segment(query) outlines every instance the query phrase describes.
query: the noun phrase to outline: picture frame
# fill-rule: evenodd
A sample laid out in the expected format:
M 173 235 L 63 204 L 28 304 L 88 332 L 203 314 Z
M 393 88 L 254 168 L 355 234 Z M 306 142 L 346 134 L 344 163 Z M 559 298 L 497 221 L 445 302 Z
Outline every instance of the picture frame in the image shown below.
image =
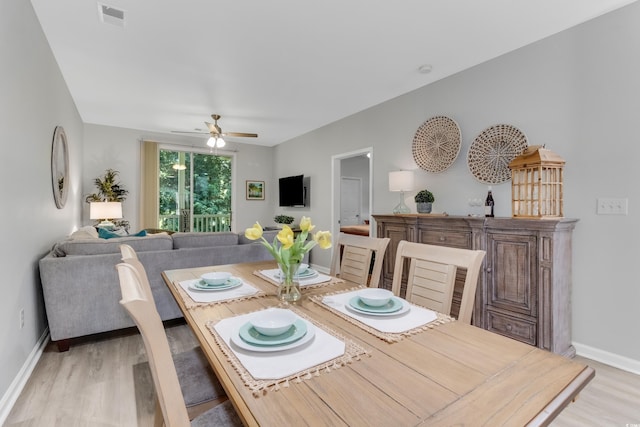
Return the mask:
M 246 180 L 246 200 L 265 200 L 265 181 L 250 180 Z

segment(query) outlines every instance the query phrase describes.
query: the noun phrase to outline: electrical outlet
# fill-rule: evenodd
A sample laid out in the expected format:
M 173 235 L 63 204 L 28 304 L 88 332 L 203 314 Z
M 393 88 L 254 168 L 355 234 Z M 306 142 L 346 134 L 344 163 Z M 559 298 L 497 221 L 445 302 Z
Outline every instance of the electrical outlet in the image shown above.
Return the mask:
M 597 215 L 628 215 L 628 198 L 597 198 Z
M 23 329 L 24 327 L 25 321 L 24 314 L 24 310 L 25 309 L 21 308 L 19 314 L 20 320 L 19 318 L 20 324 L 20 329 Z

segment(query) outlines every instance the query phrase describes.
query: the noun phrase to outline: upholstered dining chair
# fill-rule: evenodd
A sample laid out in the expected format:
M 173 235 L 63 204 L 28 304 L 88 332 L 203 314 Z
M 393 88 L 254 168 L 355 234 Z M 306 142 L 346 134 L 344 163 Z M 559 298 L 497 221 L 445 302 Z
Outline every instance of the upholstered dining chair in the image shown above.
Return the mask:
M 121 303 L 134 321 L 141 333 L 149 361 L 157 398 L 161 412 L 161 418 L 157 412 L 154 425 L 159 426 L 164 424 L 168 427 L 199 426 L 242 426 L 241 420 L 228 400 L 202 413 L 190 421 L 182 389 L 164 328 L 154 302 L 148 298 L 135 267 L 125 263 L 121 263 L 116 266 L 118 272 L 122 295 Z
M 331 265 L 330 274 L 334 276 L 339 274 L 340 278 L 358 283 L 370 287 L 378 287 L 382 269 L 384 255 L 390 240 L 389 238 L 378 238 L 340 233 L 339 237 L 334 249 Z M 375 256 L 373 269 L 371 272 L 371 277 L 369 282 L 369 275 L 372 257 Z
M 403 268 L 405 264 L 405 259 L 409 259 L 409 266 L 407 286 L 405 298 L 410 301 L 441 313 L 450 314 L 457 269 L 462 267 L 467 269 L 458 317 L 458 321 L 470 324 L 473 310 L 478 279 L 485 251 L 455 248 L 404 241 L 399 242 L 396 253 L 392 291 L 395 295 L 399 295 L 403 276 Z
M 197 347 L 172 355 L 173 361 L 190 420 L 227 399 L 225 392 L 211 368 L 205 356 L 200 347 Z M 122 244 L 120 248 L 123 262 L 133 268 L 141 290 L 147 300 L 152 302 L 154 309 L 155 304 L 147 274 L 134 249 L 130 245 Z M 156 410 L 156 418 L 161 420 L 161 410 L 158 400 Z

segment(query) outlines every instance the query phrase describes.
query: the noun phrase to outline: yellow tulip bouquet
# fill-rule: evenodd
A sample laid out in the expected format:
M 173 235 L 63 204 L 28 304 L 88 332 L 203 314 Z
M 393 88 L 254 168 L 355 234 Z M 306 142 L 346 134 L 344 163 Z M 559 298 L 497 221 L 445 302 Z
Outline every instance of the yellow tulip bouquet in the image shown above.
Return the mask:
M 270 244 L 263 236 L 263 228 L 257 221 L 252 227 L 245 230 L 245 236 L 251 240 L 256 240 L 261 239 L 260 243 L 267 248 L 278 264 L 282 272 L 282 283 L 278 292 L 280 299 L 285 300 L 296 301 L 301 297 L 299 288 L 294 280 L 295 275 L 303 259 L 305 254 L 317 245 L 323 249 L 328 249 L 332 247 L 331 237 L 331 233 L 327 231 L 318 231 L 312 235 L 312 239 L 308 241 L 308 235 L 315 227 L 312 223 L 310 218 L 306 217 L 302 217 L 300 224 L 301 232 L 295 237 L 292 229 L 287 225 L 283 225 L 282 229 Z

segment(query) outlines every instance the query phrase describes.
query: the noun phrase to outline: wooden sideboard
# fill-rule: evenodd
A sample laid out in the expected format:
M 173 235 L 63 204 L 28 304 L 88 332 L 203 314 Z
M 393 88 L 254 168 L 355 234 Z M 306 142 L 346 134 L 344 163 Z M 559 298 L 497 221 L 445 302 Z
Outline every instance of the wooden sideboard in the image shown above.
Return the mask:
M 537 220 L 506 218 L 463 217 L 422 214 L 374 215 L 377 226 L 377 237 L 390 237 L 390 243 L 385 254 L 381 286 L 391 290 L 397 245 L 401 240 L 461 248 L 486 250 L 486 254 L 479 280 L 472 323 L 477 326 L 550 351 L 570 357 L 575 356 L 575 350 L 571 344 L 571 294 L 572 232 L 578 220 L 566 218 Z M 458 271 L 452 314 L 457 315 L 466 270 Z M 407 289 L 404 279 L 401 293 Z

